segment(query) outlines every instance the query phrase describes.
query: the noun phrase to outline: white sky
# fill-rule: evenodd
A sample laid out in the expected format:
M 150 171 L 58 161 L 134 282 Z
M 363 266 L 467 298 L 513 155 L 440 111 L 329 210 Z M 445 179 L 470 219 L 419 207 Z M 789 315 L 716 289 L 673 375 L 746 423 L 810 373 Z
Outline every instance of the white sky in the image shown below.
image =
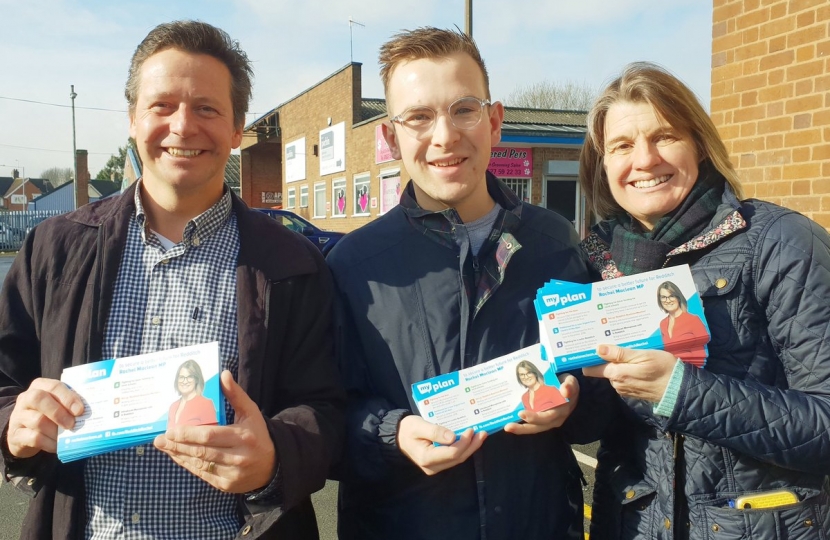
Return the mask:
M 199 19 L 223 28 L 240 43 L 254 63 L 256 79 L 247 123 L 340 69 L 350 61 L 349 17 L 365 25 L 352 27 L 353 59 L 363 64 L 363 97 L 383 97 L 377 66 L 377 48 L 395 32 L 420 26 L 464 27 L 464 0 L 208 0 L 196 1 L 164 0 L 0 0 L 0 176 L 10 176 L 14 167 L 32 178 L 51 166 L 72 168 L 72 126 L 70 84 L 75 86 L 76 147 L 88 150 L 90 171 L 93 177 L 128 138 L 126 106 L 123 90 L 130 58 L 138 43 L 158 23 L 178 19 Z M 675 73 L 697 93 L 708 110 L 710 90 L 712 3 L 704 0 L 474 0 L 473 33 L 490 73 L 492 97 L 503 100 L 517 87 L 544 80 L 582 83 L 598 88 L 618 73 L 626 63 L 639 60 L 657 61 Z M 20 99 L 61 106 L 28 103 Z M 110 109 L 118 112 L 92 110 L 88 108 Z

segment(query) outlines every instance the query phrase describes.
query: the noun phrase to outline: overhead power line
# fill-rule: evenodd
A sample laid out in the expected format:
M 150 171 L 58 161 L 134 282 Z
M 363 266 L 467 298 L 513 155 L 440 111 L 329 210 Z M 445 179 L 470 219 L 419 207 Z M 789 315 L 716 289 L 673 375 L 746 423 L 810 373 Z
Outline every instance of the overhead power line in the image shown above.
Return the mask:
M 0 147 L 20 149 L 29 150 L 33 150 L 50 152 L 71 153 L 73 152 L 70 150 L 61 150 L 40 148 L 20 146 L 1 144 L 0 143 Z M 89 155 L 113 155 L 113 152 L 88 152 Z
M 0 99 L 14 101 L 43 105 L 66 108 L 70 108 L 72 105 L 57 104 L 25 99 L 0 96 Z M 93 107 L 75 107 L 81 109 L 102 111 L 111 112 L 126 113 L 126 110 L 119 110 L 103 108 Z

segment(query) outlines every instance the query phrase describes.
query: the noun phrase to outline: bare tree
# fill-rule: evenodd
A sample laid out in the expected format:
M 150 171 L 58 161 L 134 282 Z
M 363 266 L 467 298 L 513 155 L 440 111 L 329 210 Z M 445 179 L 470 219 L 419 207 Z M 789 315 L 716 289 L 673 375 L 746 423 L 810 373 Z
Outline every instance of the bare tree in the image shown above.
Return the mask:
M 597 96 L 597 90 L 584 83 L 580 84 L 571 81 L 560 83 L 544 80 L 543 81 L 529 84 L 524 86 L 519 86 L 504 100 L 504 104 L 509 106 L 542 109 L 576 110 L 583 111 L 590 109 Z
M 54 188 L 56 188 L 72 180 L 73 176 L 73 170 L 69 168 L 52 167 L 43 171 L 40 176 L 42 178 L 48 180 Z

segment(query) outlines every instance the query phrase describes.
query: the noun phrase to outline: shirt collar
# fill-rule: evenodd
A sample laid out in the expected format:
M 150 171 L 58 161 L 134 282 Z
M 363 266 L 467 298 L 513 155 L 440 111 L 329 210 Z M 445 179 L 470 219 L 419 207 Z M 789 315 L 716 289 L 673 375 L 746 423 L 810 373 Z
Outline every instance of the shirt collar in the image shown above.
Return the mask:
M 222 197 L 206 211 L 190 220 L 185 227 L 183 235 L 182 242 L 187 245 L 197 245 L 217 232 L 222 225 L 228 220 L 232 210 L 232 201 L 229 186 L 224 186 Z M 134 197 L 136 210 L 135 219 L 142 232 L 142 240 L 146 245 L 149 228 L 145 211 L 141 199 L 141 184 L 143 180 L 139 178 Z

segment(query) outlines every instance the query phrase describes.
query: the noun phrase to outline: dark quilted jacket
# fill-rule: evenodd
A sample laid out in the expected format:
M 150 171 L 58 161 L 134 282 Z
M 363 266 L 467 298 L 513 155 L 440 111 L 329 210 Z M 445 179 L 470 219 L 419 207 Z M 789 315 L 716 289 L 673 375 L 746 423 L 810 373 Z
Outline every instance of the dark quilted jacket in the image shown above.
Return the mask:
M 740 204 L 728 190 L 718 214 L 720 218 L 739 207 L 748 225 L 707 248 L 669 259 L 668 266 L 690 263 L 712 334 L 705 371 L 686 365 L 678 401 L 670 418 L 654 416 L 652 403 L 626 399 L 614 431 L 603 440 L 596 480 L 591 540 L 628 539 L 830 539 L 830 326 L 830 237 L 824 229 L 800 214 L 772 204 L 754 200 Z M 788 487 L 798 495 L 800 503 L 773 509 L 742 510 L 730 507 L 728 502 L 744 494 Z

